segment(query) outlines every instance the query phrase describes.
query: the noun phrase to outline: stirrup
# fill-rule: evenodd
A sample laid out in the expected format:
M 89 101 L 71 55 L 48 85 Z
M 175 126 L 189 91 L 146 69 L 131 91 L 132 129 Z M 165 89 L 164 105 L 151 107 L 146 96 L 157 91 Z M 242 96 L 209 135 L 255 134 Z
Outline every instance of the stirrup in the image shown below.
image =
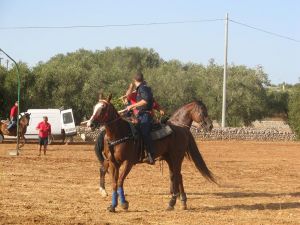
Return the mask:
M 147 158 L 143 159 L 143 162 L 147 163 L 151 165 L 154 165 L 155 163 L 155 161 L 149 153 L 147 156 Z

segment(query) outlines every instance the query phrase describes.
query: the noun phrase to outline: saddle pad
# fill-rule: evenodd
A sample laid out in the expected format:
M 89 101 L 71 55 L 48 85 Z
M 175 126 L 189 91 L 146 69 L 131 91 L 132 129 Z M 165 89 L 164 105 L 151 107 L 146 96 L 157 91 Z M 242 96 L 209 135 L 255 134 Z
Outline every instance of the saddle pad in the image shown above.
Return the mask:
M 166 125 L 163 125 L 163 123 L 161 129 L 153 131 L 151 133 L 152 140 L 156 140 L 161 139 L 169 135 L 173 132 L 170 126 Z

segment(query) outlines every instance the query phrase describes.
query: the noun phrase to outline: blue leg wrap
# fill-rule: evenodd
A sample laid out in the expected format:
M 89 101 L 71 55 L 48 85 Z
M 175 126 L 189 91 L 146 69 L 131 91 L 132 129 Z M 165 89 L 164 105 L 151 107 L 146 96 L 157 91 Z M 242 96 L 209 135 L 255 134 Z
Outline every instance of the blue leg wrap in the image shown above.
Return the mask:
M 118 193 L 115 191 L 113 191 L 112 194 L 112 207 L 116 207 L 118 204 Z
M 117 193 L 118 191 L 118 196 L 119 194 L 121 204 L 124 204 L 126 202 L 125 199 L 124 191 L 122 187 L 119 187 Z

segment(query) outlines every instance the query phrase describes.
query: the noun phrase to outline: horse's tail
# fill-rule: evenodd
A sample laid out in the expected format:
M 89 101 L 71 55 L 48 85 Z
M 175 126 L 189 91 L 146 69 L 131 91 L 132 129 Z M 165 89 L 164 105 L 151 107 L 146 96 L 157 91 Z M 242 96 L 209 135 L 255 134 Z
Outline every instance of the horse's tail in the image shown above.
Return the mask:
M 103 156 L 104 142 L 105 130 L 101 131 L 100 131 L 99 135 L 96 141 L 95 147 L 94 149 L 97 157 L 100 162 L 103 162 L 104 159 Z
M 196 167 L 201 174 L 208 180 L 216 184 L 217 184 L 216 180 L 213 174 L 208 168 L 203 158 L 202 157 L 201 153 L 200 153 L 194 138 L 192 134 L 189 131 L 189 142 L 187 154 L 188 159 L 193 161 Z

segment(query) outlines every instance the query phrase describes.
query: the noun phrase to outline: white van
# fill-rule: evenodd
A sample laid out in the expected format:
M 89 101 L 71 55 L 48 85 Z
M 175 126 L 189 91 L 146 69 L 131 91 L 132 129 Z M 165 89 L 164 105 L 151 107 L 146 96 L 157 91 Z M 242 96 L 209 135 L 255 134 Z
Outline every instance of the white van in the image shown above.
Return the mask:
M 25 134 L 25 138 L 32 139 L 37 139 L 38 137 L 38 132 L 36 128 L 39 122 L 43 121 L 43 116 L 47 116 L 48 117 L 48 121 L 51 125 L 51 132 L 55 140 L 58 139 L 62 139 L 64 140 L 66 136 L 72 136 L 76 135 L 76 129 L 73 114 L 72 109 L 63 110 L 57 109 L 28 109 L 26 113 L 30 113 L 30 120 Z

